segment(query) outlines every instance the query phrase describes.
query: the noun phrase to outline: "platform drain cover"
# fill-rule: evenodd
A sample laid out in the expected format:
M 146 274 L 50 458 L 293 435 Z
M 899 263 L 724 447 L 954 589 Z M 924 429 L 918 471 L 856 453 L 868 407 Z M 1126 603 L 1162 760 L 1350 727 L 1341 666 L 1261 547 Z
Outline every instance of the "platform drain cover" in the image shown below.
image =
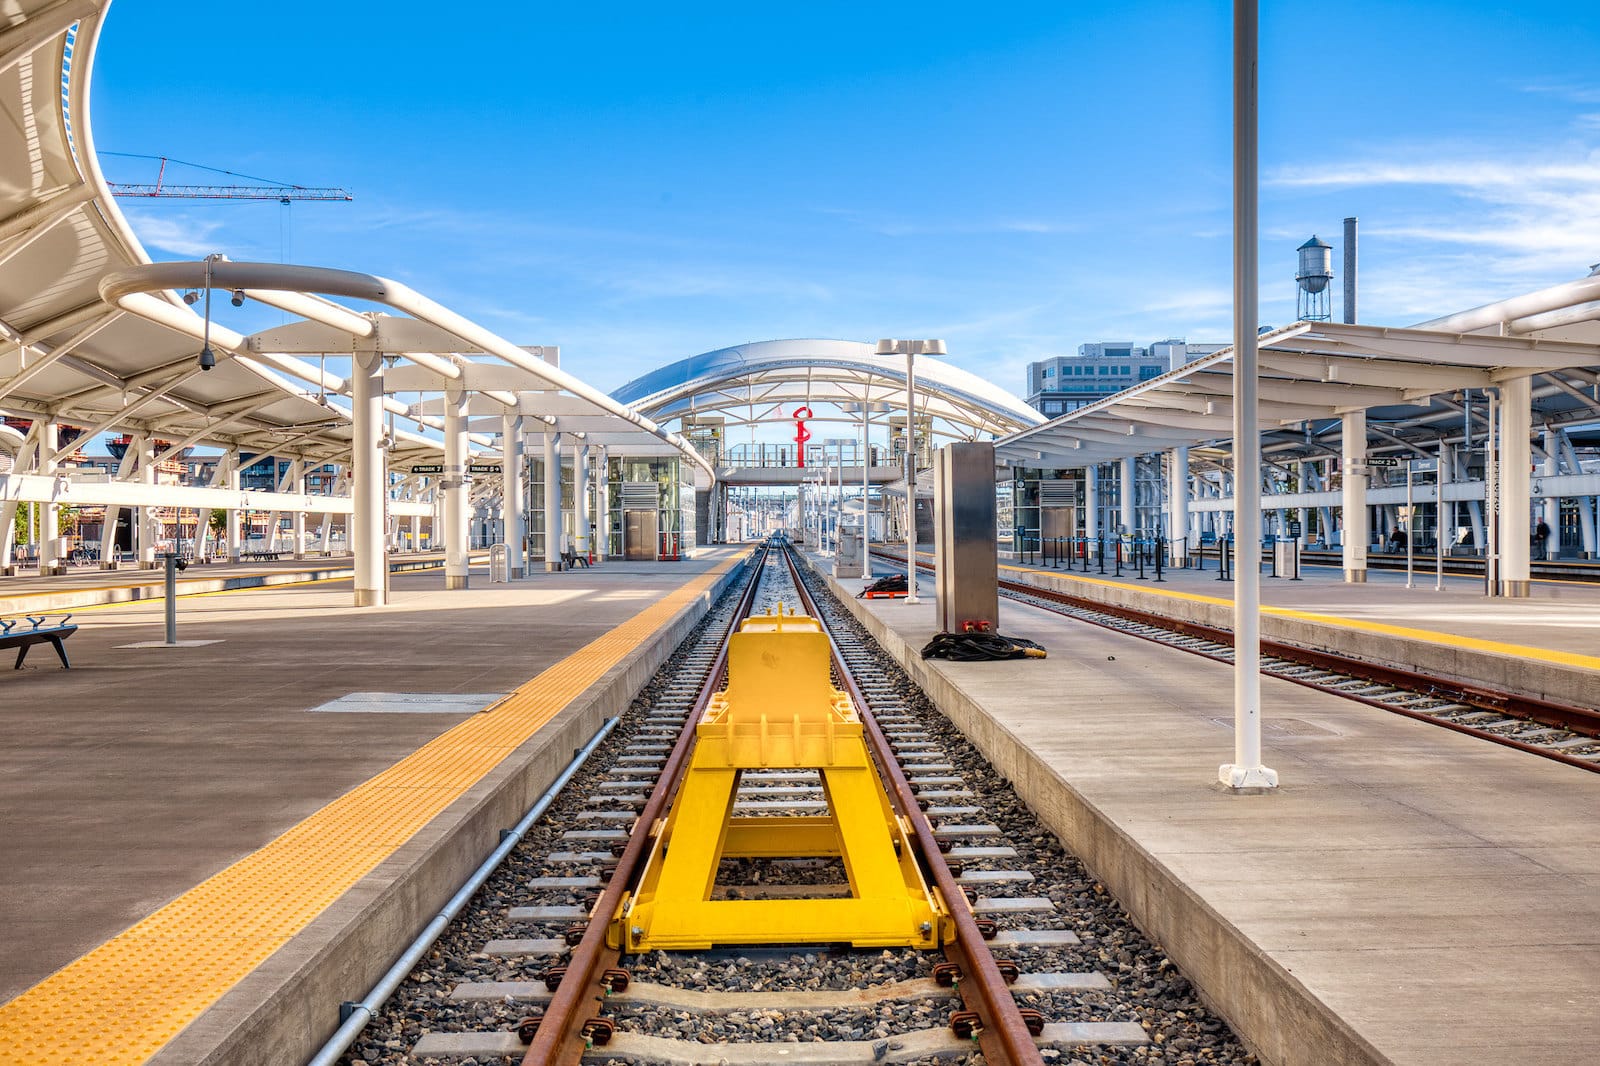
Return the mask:
M 404 713 L 471 714 L 484 710 L 504 697 L 505 693 L 411 693 L 355 692 L 312 708 L 312 712 L 397 714 Z

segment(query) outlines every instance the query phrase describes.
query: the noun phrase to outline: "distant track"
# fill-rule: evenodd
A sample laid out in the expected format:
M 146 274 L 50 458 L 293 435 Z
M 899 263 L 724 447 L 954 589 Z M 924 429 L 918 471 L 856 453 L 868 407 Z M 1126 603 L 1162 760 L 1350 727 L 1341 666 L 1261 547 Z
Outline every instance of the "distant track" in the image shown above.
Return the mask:
M 1464 684 L 1460 682 L 1323 651 L 1262 640 L 1262 673 L 1592 772 L 1600 772 L 1600 710 L 1571 706 Z M 1000 579 L 1000 591 L 1008 598 L 1084 622 L 1222 662 L 1233 662 L 1233 633 L 1227 629 L 1169 618 L 1150 611 L 1103 604 L 1022 582 Z M 904 567 L 906 557 L 876 548 L 873 555 Z M 918 561 L 920 569 L 932 570 L 932 565 Z

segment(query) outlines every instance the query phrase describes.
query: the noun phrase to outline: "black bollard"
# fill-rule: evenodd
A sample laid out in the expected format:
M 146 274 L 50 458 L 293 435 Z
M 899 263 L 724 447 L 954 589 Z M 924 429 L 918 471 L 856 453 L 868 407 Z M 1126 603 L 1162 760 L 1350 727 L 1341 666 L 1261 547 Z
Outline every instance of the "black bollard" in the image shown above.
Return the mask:
M 1105 539 L 1103 535 L 1097 542 L 1097 550 L 1099 573 L 1105 575 Z
M 1138 567 L 1137 580 L 1145 580 L 1145 557 L 1142 544 L 1136 544 L 1134 548 Z
M 1163 565 L 1166 548 L 1166 544 L 1164 538 L 1158 535 L 1156 539 L 1155 566 L 1155 575 L 1154 580 L 1157 582 L 1162 582 Z

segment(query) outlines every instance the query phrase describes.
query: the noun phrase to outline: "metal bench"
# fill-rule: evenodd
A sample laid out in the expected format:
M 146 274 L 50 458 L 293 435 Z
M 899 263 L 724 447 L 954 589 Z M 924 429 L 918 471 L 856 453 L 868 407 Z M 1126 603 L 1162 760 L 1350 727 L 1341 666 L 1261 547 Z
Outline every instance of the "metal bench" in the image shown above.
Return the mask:
M 32 624 L 31 628 L 19 628 L 19 620 L 0 620 L 0 649 L 15 647 L 19 650 L 14 669 L 21 669 L 29 649 L 34 645 L 49 642 L 54 648 L 65 670 L 71 667 L 64 649 L 63 641 L 77 631 L 78 625 L 68 624 L 72 616 L 69 614 L 48 622 L 44 616 L 24 616 Z

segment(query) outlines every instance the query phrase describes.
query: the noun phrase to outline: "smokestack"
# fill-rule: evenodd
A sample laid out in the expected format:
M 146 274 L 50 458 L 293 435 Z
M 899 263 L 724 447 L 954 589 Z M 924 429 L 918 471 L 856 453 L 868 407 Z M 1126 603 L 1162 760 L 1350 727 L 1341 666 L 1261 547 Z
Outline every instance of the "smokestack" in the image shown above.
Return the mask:
M 1357 319 L 1357 228 L 1358 218 L 1347 216 L 1344 220 L 1344 275 L 1343 279 L 1344 299 L 1344 322 L 1354 324 Z

